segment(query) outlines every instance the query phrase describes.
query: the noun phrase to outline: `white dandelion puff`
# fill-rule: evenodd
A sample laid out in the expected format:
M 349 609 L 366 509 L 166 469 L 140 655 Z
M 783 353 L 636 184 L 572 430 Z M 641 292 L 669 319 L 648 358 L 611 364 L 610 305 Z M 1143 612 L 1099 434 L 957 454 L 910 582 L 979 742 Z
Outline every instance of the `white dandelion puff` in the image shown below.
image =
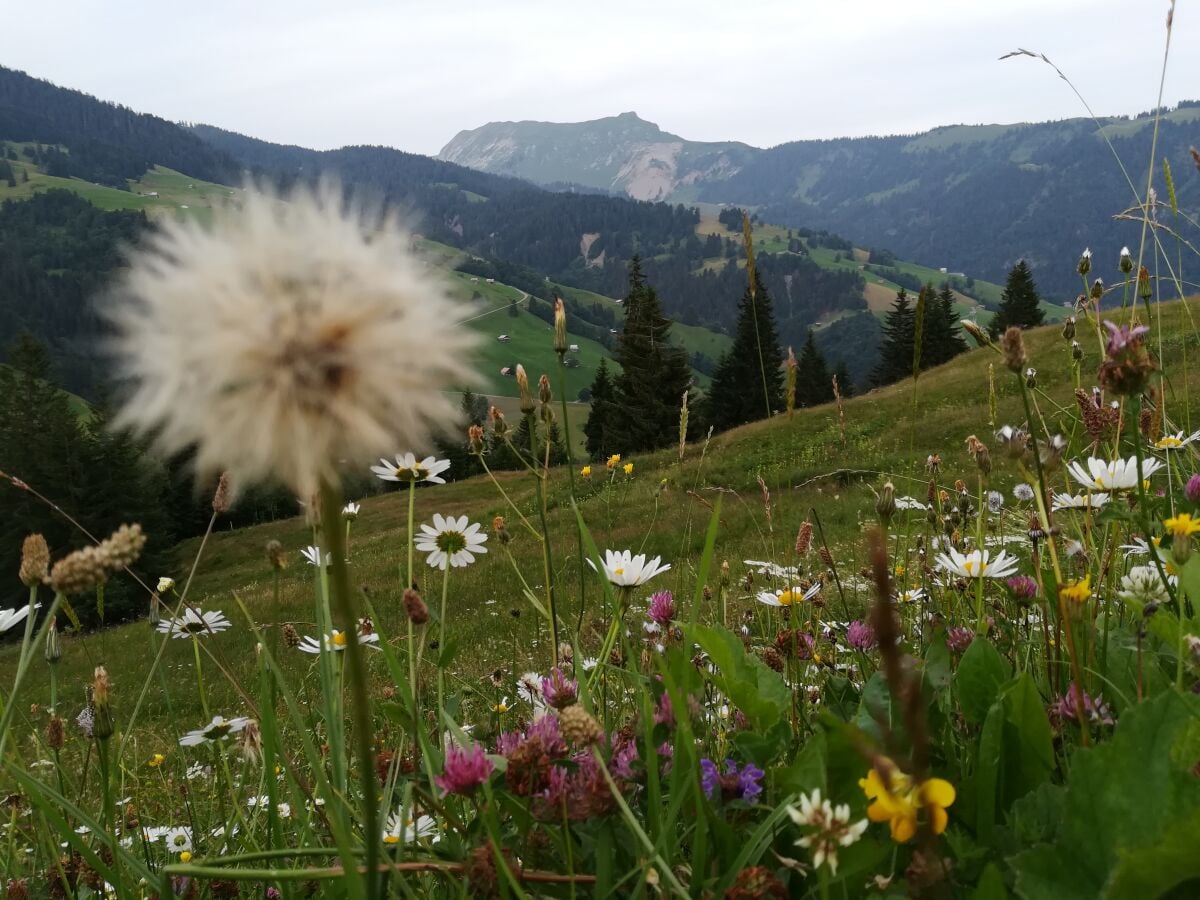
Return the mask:
M 119 370 L 131 389 L 116 423 L 156 437 L 162 448 L 172 453 L 194 448 L 198 472 L 229 471 L 237 483 L 247 485 L 272 477 L 307 498 L 342 465 L 358 465 L 396 445 L 421 446 L 458 419 L 452 391 L 470 380 L 466 359 L 475 339 L 459 324 L 460 305 L 411 250 L 411 238 L 389 217 L 372 216 L 328 183 L 317 189 L 299 189 L 285 198 L 249 189 L 239 210 L 228 210 L 211 230 L 192 220 L 164 221 L 135 254 L 107 304 Z

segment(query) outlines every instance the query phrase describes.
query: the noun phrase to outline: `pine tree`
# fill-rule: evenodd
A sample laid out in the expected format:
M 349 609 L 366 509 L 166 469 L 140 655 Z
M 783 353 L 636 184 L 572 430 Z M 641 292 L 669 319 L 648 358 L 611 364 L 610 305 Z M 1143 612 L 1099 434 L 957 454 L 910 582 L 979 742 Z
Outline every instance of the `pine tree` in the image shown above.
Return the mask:
M 962 334 L 953 293 L 947 283 L 935 296 L 931 285 L 926 288 L 928 292 L 924 333 L 924 345 L 922 353 L 922 369 L 941 364 L 946 362 L 968 349 L 967 344 Z
M 615 387 L 610 375 L 606 360 L 602 358 L 590 388 L 591 402 L 589 417 L 583 429 L 586 437 L 586 451 L 589 458 L 598 459 L 606 457 L 611 449 L 608 443 L 608 432 L 611 427 L 611 417 L 614 409 Z
M 814 406 L 834 400 L 831 374 L 824 358 L 816 346 L 813 329 L 809 329 L 797 365 L 797 375 L 796 404 L 800 407 Z
M 783 361 L 771 299 L 757 271 L 755 277 L 756 291 L 752 301 L 748 285 L 739 304 L 733 344 L 722 356 L 714 373 L 705 404 L 705 417 L 710 425 L 720 431 L 761 419 L 783 408 L 784 371 Z
M 994 339 L 1010 327 L 1028 328 L 1043 324 L 1046 315 L 1040 306 L 1040 296 L 1037 291 L 1030 268 L 1025 261 L 1021 260 L 1010 270 L 999 309 L 989 325 L 989 331 Z
M 880 345 L 880 359 L 871 376 L 872 384 L 884 385 L 907 378 L 912 375 L 915 319 L 915 312 L 905 290 L 901 288 L 892 307 L 887 313 L 883 327 L 883 339 Z
M 692 378 L 686 351 L 669 343 L 671 321 L 664 316 L 655 289 L 645 281 L 638 256 L 631 260 L 629 272 L 629 290 L 626 298 L 624 327 L 618 339 L 615 356 L 623 371 L 616 381 L 616 402 L 612 410 L 609 438 L 612 452 L 637 452 L 656 449 L 678 440 L 678 411 L 681 396 L 690 389 Z
M 839 360 L 835 368 L 833 377 L 836 378 L 839 392 L 843 398 L 849 398 L 855 395 L 855 388 L 845 360 Z

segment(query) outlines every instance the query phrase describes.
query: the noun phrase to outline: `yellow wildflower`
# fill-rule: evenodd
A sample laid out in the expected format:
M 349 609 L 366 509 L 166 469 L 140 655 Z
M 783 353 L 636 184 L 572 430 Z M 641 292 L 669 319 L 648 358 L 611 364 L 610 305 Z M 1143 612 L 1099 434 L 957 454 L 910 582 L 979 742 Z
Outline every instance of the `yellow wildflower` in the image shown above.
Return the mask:
M 180 858 L 180 862 L 185 863 L 185 864 L 191 861 L 193 854 L 189 851 L 181 851 Z
M 1072 601 L 1076 603 L 1083 603 L 1091 597 L 1090 573 L 1081 579 L 1070 584 L 1060 585 L 1059 590 L 1060 598 L 1066 601 Z
M 947 826 L 948 816 L 946 809 L 954 803 L 956 796 L 955 788 L 948 782 L 939 778 L 930 778 L 917 785 L 890 760 L 884 759 L 858 783 L 871 802 L 867 810 L 868 818 L 875 822 L 889 822 L 892 839 L 898 843 L 907 842 L 916 834 L 919 814 L 924 810 L 928 816 L 930 828 L 934 834 L 941 834 Z M 887 776 L 886 781 L 880 772 L 881 767 Z
M 612 454 L 606 462 L 607 469 L 614 469 L 621 461 L 621 454 Z
M 1200 532 L 1200 519 L 1193 518 L 1190 513 L 1181 513 L 1176 516 L 1165 520 L 1163 524 L 1168 531 L 1176 538 L 1189 537 Z
M 626 463 L 623 467 L 624 474 L 627 476 L 632 476 L 634 469 L 634 465 L 631 461 L 630 463 Z
M 154 753 L 148 762 L 148 766 L 152 768 L 158 768 L 165 760 L 165 756 L 160 753 Z
M 585 478 L 590 478 L 592 474 L 592 467 L 589 465 L 584 465 L 580 471 L 580 475 Z

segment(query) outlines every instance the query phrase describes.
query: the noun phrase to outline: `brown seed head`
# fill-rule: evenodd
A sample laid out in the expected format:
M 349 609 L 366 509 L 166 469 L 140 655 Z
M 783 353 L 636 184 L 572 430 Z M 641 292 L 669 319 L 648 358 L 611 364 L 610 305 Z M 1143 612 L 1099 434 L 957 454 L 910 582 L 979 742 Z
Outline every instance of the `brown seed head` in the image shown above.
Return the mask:
M 229 472 L 223 472 L 218 481 L 212 500 L 212 508 L 215 514 L 225 514 L 231 507 L 235 497 L 234 486 Z
M 599 742 L 603 737 L 603 730 L 592 715 L 585 710 L 581 705 L 576 704 L 559 711 L 559 724 L 562 735 L 571 743 L 578 747 L 585 747 Z
M 49 584 L 55 591 L 67 594 L 78 594 L 90 592 L 103 583 L 112 575 L 124 569 L 136 561 L 146 542 L 146 537 L 138 524 L 122 526 L 108 538 L 97 545 L 86 547 L 73 553 L 56 563 L 49 576 Z
M 1027 357 L 1023 342 L 1022 330 L 1016 326 L 1010 326 L 1002 336 L 1000 344 L 1006 367 L 1014 373 L 1021 373 L 1027 362 Z
M 413 625 L 425 625 L 429 620 L 429 610 L 418 591 L 411 588 L 404 592 L 403 601 L 406 616 Z
M 48 577 L 48 571 L 50 555 L 46 539 L 40 534 L 30 534 L 23 540 L 19 576 L 22 583 L 29 587 L 43 583 Z

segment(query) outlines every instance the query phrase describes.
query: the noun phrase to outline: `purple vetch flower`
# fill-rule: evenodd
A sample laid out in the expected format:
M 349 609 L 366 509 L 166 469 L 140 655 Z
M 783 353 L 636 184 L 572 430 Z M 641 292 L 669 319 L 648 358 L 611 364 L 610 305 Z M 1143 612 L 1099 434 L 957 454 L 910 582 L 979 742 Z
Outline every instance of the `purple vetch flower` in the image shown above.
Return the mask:
M 435 783 L 449 794 L 469 795 L 489 778 L 494 769 L 494 764 L 488 759 L 480 745 L 474 743 L 470 749 L 464 749 L 452 744 L 447 750 L 443 775 L 435 777 Z
M 962 654 L 967 649 L 974 639 L 975 635 L 974 631 L 969 628 L 959 626 L 950 628 L 946 631 L 946 641 L 948 649 L 955 654 Z
M 1050 717 L 1059 727 L 1068 722 L 1078 722 L 1079 696 L 1082 695 L 1084 718 L 1092 724 L 1111 726 L 1115 724 L 1110 708 L 1102 699 L 1090 696 L 1086 692 L 1076 689 L 1073 680 L 1068 686 L 1066 691 L 1048 710 Z
M 718 793 L 723 802 L 740 799 L 746 802 L 754 802 L 762 791 L 761 780 L 765 772 L 749 762 L 741 770 L 733 759 L 725 759 L 725 770 L 723 774 L 714 762 L 707 757 L 700 760 L 702 789 L 710 799 L 716 799 Z
M 544 677 L 541 682 L 541 688 L 542 696 L 548 705 L 559 710 L 563 709 L 576 703 L 578 695 L 578 683 L 574 680 L 568 679 L 558 667 L 553 667 L 549 677 Z
M 654 593 L 651 597 L 647 614 L 649 619 L 664 629 L 669 627 L 676 614 L 672 591 L 667 590 Z
M 1006 580 L 1006 584 L 1013 596 L 1018 599 L 1031 599 L 1036 597 L 1038 588 L 1035 580 L 1028 576 L 1024 575 L 1015 575 Z
M 1109 332 L 1109 338 L 1107 343 L 1106 352 L 1110 357 L 1132 344 L 1141 344 L 1141 336 L 1149 332 L 1149 326 L 1139 325 L 1132 328 L 1125 325 L 1117 325 L 1105 319 L 1104 324 Z
M 1185 487 L 1185 493 L 1189 501 L 1196 503 L 1200 503 L 1200 474 L 1194 474 L 1188 480 Z
M 860 651 L 867 651 L 875 646 L 877 639 L 874 629 L 869 624 L 856 620 L 849 625 L 847 632 L 847 641 L 850 646 Z

